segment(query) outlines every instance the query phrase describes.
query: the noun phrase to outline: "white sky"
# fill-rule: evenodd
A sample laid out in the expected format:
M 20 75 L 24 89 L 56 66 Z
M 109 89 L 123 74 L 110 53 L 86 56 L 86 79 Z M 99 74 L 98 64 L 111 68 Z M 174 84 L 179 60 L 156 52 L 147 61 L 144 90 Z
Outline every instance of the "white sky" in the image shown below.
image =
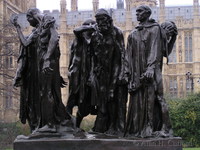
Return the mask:
M 60 0 L 37 0 L 37 8 L 39 8 L 41 10 L 49 10 L 60 9 Z M 187 5 L 191 5 L 193 4 L 193 0 L 165 0 L 166 4 L 166 6 L 176 6 Z M 92 10 L 92 0 L 78 0 L 78 9 L 81 10 Z M 100 9 L 101 8 L 116 8 L 116 1 L 118 0 L 99 0 Z M 67 0 L 67 9 L 70 10 L 70 4 L 71 0 Z

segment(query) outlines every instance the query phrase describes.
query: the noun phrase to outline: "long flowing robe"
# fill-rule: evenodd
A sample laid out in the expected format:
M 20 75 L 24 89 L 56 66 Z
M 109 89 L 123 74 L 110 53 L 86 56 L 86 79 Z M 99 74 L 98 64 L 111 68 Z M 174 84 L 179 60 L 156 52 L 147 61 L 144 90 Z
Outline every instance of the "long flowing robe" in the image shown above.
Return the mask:
M 22 123 L 25 124 L 27 120 L 28 121 L 31 131 L 35 130 L 37 128 L 39 121 L 40 111 L 39 106 L 40 104 L 39 99 L 38 80 L 38 65 L 36 59 L 37 61 L 37 37 L 35 38 L 32 37 L 31 41 L 29 45 L 25 46 L 22 43 L 20 46 L 20 52 L 18 60 L 18 67 L 16 72 L 16 76 L 15 78 L 20 80 L 17 82 L 21 82 L 22 84 L 20 88 L 20 114 L 19 116 Z
M 83 117 L 89 114 L 90 113 L 91 101 L 90 91 L 91 91 L 89 84 L 88 86 L 89 75 L 90 77 L 91 63 L 90 43 L 90 40 L 85 39 L 83 35 L 80 30 L 79 35 L 77 32 L 76 38 L 75 38 L 71 47 L 71 52 L 72 54 L 70 58 L 69 73 L 70 73 L 69 84 L 69 96 L 67 105 L 67 109 L 72 109 L 75 105 L 80 107 L 79 108 L 79 115 L 83 116 Z M 70 111 L 72 110 L 67 110 Z
M 40 101 L 40 112 L 41 110 L 40 119 L 40 123 L 39 127 L 43 127 L 45 125 L 52 125 L 59 124 L 66 119 L 68 119 L 71 117 L 67 116 L 66 117 L 65 107 L 63 103 L 62 104 L 61 93 L 61 79 L 59 67 L 60 51 L 59 46 L 59 42 L 58 44 L 59 38 L 56 29 L 55 24 L 55 20 L 53 17 L 45 15 L 42 19 L 42 22 L 40 28 L 40 35 L 38 41 L 39 45 L 38 50 L 38 61 L 39 79 Z M 44 74 L 43 70 L 44 68 L 45 60 L 49 60 L 50 62 L 50 67 L 54 70 L 49 74 Z M 48 57 L 47 59 L 47 55 L 49 55 Z
M 110 94 L 114 92 L 116 88 L 121 64 L 121 52 L 123 51 L 121 46 L 122 42 L 119 40 L 123 40 L 123 38 L 119 38 L 118 35 L 122 36 L 121 32 L 118 28 L 114 27 L 106 34 L 104 35 L 100 34 L 102 33 L 95 32 L 93 35 L 91 43 L 92 43 L 93 56 L 92 57 L 93 67 L 91 76 L 92 92 L 92 97 L 94 104 L 98 107 L 98 111 L 97 118 L 95 124 L 94 130 L 98 132 L 104 132 L 108 130 L 109 122 L 109 118 L 112 119 L 111 117 L 117 117 L 115 116 L 111 116 L 109 115 L 113 114 L 108 112 L 115 108 L 111 108 L 115 105 L 110 98 Z
M 130 99 L 128 111 L 127 123 L 126 128 L 127 133 L 136 136 L 143 136 L 141 137 L 151 136 L 154 129 L 158 128 L 160 127 L 155 127 L 154 120 L 155 120 L 154 113 L 155 104 L 158 99 L 158 97 L 163 95 L 163 90 L 161 69 L 163 54 L 162 49 L 161 51 L 163 45 L 162 40 L 162 36 L 161 32 L 160 27 L 157 23 L 153 22 L 149 22 L 148 24 L 139 26 L 137 28 L 135 31 L 131 32 L 128 38 L 127 51 L 128 55 L 129 67 L 130 74 L 131 74 L 129 83 Z M 142 75 L 149 69 L 154 71 L 154 76 L 152 80 L 145 80 L 141 79 Z M 163 120 L 156 120 L 161 122 Z

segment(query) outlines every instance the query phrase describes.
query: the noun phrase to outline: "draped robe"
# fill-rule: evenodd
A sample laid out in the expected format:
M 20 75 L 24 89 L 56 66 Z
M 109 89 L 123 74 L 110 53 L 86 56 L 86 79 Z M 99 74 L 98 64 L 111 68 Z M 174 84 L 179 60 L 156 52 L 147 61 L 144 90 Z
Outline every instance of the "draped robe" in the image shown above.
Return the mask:
M 147 24 L 138 26 L 135 31 L 131 32 L 128 38 L 127 50 L 130 76 L 129 81 L 129 85 L 130 99 L 128 111 L 126 130 L 127 133 L 136 136 L 143 136 L 141 137 L 151 136 L 154 130 L 160 130 L 155 125 L 160 126 L 159 122 L 163 121 L 158 119 L 157 121 L 154 114 L 155 112 L 155 106 L 156 102 L 159 98 L 163 96 L 162 73 L 161 69 L 163 54 L 162 50 L 163 46 L 161 30 L 159 25 L 157 23 L 149 21 Z M 154 74 L 153 79 L 144 79 L 143 74 L 148 70 L 153 70 Z

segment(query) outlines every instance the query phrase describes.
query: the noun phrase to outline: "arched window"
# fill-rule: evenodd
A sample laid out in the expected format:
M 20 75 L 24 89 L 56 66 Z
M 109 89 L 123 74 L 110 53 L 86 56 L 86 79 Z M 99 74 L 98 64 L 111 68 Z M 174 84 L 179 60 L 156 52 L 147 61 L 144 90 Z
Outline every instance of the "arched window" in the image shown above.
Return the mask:
M 12 84 L 7 83 L 9 84 L 6 85 L 5 96 L 5 107 L 8 108 L 12 108 L 13 104 L 13 96 L 12 98 L 13 93 L 12 88 Z
M 169 63 L 176 63 L 177 62 L 176 51 L 176 46 L 175 43 L 172 51 L 170 55 L 169 56 Z
M 185 45 L 185 62 L 192 62 L 193 60 L 192 44 L 192 34 L 191 34 L 187 32 L 186 34 L 185 32 L 185 39 L 184 37 Z
M 170 77 L 170 81 L 169 85 L 170 89 L 170 93 L 171 97 L 177 97 L 177 90 L 178 92 L 177 85 L 177 78 L 175 77 Z
M 194 87 L 193 83 L 193 79 L 194 78 L 190 77 L 186 79 L 186 93 L 189 94 L 193 92 L 193 85 Z
M 14 62 L 13 56 L 6 56 L 5 61 L 5 66 L 7 69 L 12 68 L 14 67 L 14 63 L 13 60 Z
M 8 68 L 9 68 L 9 57 L 6 57 L 6 61 L 4 62 L 6 62 L 5 67 Z
M 10 60 L 9 59 L 10 63 L 9 61 L 10 65 L 9 63 L 10 66 L 8 67 L 13 68 L 13 57 L 12 56 L 9 58 Z

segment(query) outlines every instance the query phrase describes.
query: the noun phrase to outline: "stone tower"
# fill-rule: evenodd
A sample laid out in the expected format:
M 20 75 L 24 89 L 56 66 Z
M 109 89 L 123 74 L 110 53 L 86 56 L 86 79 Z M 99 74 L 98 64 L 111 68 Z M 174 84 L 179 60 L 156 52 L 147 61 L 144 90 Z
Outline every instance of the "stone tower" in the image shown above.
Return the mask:
M 131 4 L 132 0 L 126 0 L 126 19 L 125 32 L 126 30 L 125 34 L 125 38 L 123 39 L 125 39 L 125 43 L 127 43 L 127 38 L 132 29 L 133 29 L 132 24 L 132 17 L 131 8 Z
M 96 12 L 99 8 L 99 0 L 93 0 L 92 4 L 93 2 L 93 14 L 95 15 Z
M 28 0 L 24 2 L 27 3 L 27 10 L 30 8 L 36 7 L 36 0 Z
M 117 0 L 117 9 L 124 9 L 124 0 Z
M 200 38 L 199 40 L 200 35 L 200 31 L 198 27 L 199 27 L 200 22 L 199 18 L 200 20 L 199 9 L 199 0 L 193 0 L 193 11 L 194 9 L 193 14 L 194 18 L 193 23 L 193 61 L 195 62 L 199 62 L 200 58 L 200 54 L 199 56 L 200 50 Z M 199 65 L 198 63 L 194 63 L 193 72 L 192 72 L 194 80 L 194 83 L 197 83 L 196 79 L 200 78 L 198 77 L 199 69 Z M 194 91 L 198 91 L 198 84 L 194 84 Z
M 160 16 L 159 20 L 160 24 L 161 23 L 165 21 L 165 0 L 159 0 L 159 2 L 160 8 L 159 6 L 160 11 L 160 15 L 159 18 Z
M 193 6 L 194 12 L 193 13 L 195 21 L 197 21 L 199 17 L 199 0 L 193 0 Z
M 78 0 L 71 0 L 71 11 L 78 11 Z
M 63 78 L 66 82 L 68 79 L 67 75 L 68 71 L 68 65 L 69 55 L 68 57 L 69 52 L 65 50 L 69 49 L 68 48 L 68 44 L 67 33 L 68 32 L 67 25 L 67 4 L 66 0 L 61 0 L 60 3 L 60 12 L 61 10 L 60 17 L 60 29 L 59 27 L 60 42 L 59 40 L 61 54 L 60 61 L 60 71 Z M 62 88 L 62 99 L 64 104 L 66 104 L 67 100 L 68 91 L 68 87 L 66 88 Z
M 157 4 L 157 0 L 130 0 L 132 5 L 132 8 L 137 7 L 141 5 L 147 5 L 151 7 L 155 7 Z

